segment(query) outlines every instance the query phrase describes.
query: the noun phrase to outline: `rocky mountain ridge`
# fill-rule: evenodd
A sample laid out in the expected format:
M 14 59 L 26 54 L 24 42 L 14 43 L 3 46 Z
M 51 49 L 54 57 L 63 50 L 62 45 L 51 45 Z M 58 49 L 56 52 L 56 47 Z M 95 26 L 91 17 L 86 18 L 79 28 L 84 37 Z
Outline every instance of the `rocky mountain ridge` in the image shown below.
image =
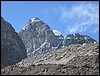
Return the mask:
M 71 34 L 67 35 L 63 41 L 63 46 L 67 46 L 73 44 L 82 44 L 86 43 L 87 44 L 94 43 L 94 44 L 98 42 L 92 38 L 91 37 L 86 35 L 82 35 L 78 33 L 74 33 L 76 34 Z
M 41 20 L 39 18 L 35 17 L 35 18 L 30 19 L 25 25 L 19 32 L 19 35 L 23 41 L 24 44 L 27 50 L 27 54 L 29 58 L 30 57 L 32 56 L 46 53 L 52 50 L 58 49 L 62 47 L 71 45 L 72 44 L 79 44 L 88 43 L 86 44 L 93 43 L 97 43 L 97 41 L 86 35 L 81 35 L 77 33 L 75 34 L 70 34 L 68 35 L 64 38 L 62 34 L 58 31 L 57 30 L 53 30 L 45 23 Z

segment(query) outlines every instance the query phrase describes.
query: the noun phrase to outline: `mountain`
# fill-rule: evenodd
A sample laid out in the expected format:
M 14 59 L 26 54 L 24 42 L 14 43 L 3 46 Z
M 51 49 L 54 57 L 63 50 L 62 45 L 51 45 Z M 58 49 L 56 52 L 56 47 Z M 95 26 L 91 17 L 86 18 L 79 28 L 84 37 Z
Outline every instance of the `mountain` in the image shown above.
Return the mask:
M 25 46 L 27 50 L 27 56 L 29 57 L 35 55 L 43 54 L 51 50 L 51 49 L 55 49 L 59 43 L 59 40 L 55 35 L 49 26 L 38 18 L 36 17 L 31 19 L 25 24 L 25 26 L 19 31 L 19 35 L 21 39 L 22 39 Z
M 27 55 L 25 47 L 21 39 L 15 31 L 11 24 L 7 22 L 1 17 L 1 68 L 9 65 L 15 64 L 23 59 L 27 57 Z
M 52 50 L 58 49 L 62 47 L 71 45 L 72 44 L 81 44 L 88 43 L 86 44 L 93 43 L 97 43 L 96 40 L 95 40 L 90 37 L 86 35 L 81 35 L 77 33 L 73 34 L 70 34 L 68 35 L 64 38 L 62 34 L 57 30 L 53 30 L 45 23 L 41 20 L 39 18 L 35 17 L 35 18 L 30 19 L 25 25 L 19 32 L 20 33 L 18 33 L 24 44 L 27 50 L 27 56 L 30 57 L 34 55 L 37 55 L 46 53 Z
M 76 34 L 70 34 L 65 37 L 63 41 L 63 44 L 61 45 L 66 46 L 73 44 L 82 44 L 86 43 L 87 44 L 94 43 L 94 44 L 98 42 L 92 38 L 91 37 L 86 35 L 82 35 L 78 33 L 74 33 Z
M 18 35 L 15 31 L 11 24 L 7 22 L 1 17 L 1 66 L 2 66 L 1 70 L 1 74 L 4 75 L 99 75 L 99 45 L 97 41 L 90 37 L 86 35 L 82 35 L 77 33 L 73 34 L 70 34 L 65 37 L 57 30 L 52 30 L 48 25 L 38 18 L 36 17 L 29 20 L 25 25 L 19 32 Z

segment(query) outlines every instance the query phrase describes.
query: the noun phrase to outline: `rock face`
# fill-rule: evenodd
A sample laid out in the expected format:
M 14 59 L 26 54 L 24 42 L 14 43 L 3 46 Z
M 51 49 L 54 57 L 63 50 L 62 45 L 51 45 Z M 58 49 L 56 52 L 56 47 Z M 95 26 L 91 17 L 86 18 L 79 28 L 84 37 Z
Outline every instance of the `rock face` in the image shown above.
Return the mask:
M 27 55 L 25 47 L 21 39 L 15 31 L 13 27 L 12 27 L 10 23 L 6 22 L 1 16 L 1 67 L 3 67 L 14 64 L 22 60 L 22 59 L 27 57 Z
M 50 27 L 45 23 L 38 18 L 36 17 L 34 18 L 33 18 L 27 22 L 25 26 L 19 31 L 19 35 L 23 41 L 24 44 L 27 50 L 27 54 L 29 57 L 35 55 L 43 54 L 51 50 L 52 49 L 53 49 L 59 44 L 59 40 L 52 31 Z
M 55 35 L 58 39 L 59 40 L 59 44 L 57 45 L 57 49 L 61 48 L 62 47 L 62 43 L 64 39 L 64 38 L 60 31 L 56 30 L 52 30 Z
M 63 46 L 67 46 L 73 44 L 81 44 L 85 43 L 89 44 L 90 43 L 95 43 L 93 44 L 97 43 L 97 41 L 86 35 L 81 35 L 77 33 L 73 34 L 70 34 L 65 37 L 67 38 L 64 38 L 63 42 Z

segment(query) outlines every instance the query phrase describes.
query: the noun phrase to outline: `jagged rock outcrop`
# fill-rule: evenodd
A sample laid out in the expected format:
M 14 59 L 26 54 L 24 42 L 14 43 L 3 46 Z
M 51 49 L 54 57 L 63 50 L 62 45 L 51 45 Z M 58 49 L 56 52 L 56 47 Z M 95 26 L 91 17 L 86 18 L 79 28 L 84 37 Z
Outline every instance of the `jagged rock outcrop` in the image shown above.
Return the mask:
M 15 31 L 13 27 L 12 27 L 10 23 L 6 22 L 1 16 L 1 68 L 6 66 L 15 64 L 23 59 L 27 57 L 27 55 L 25 47 L 21 39 Z
M 78 34 L 79 33 L 74 33 L 76 34 L 70 34 L 65 37 L 63 41 L 63 44 L 61 45 L 66 46 L 73 44 L 81 44 L 86 43 L 87 44 L 94 43 L 94 44 L 98 42 L 90 37 L 90 36 Z
M 56 48 L 59 42 L 59 40 L 54 34 L 49 26 L 38 18 L 36 17 L 34 18 L 33 18 L 27 22 L 25 26 L 19 31 L 19 35 L 23 41 L 24 44 L 27 50 L 27 54 L 29 57 L 35 55 L 43 54 L 47 52 L 52 49 Z

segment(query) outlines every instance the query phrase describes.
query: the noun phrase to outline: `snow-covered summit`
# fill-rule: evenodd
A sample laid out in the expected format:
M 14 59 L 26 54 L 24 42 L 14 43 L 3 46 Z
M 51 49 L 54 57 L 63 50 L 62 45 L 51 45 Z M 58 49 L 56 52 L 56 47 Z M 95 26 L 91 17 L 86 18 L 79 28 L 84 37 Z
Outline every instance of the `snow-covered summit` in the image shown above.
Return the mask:
M 35 17 L 31 19 L 28 21 L 28 23 L 26 23 L 24 27 L 23 26 L 22 30 L 26 30 L 26 29 L 30 24 L 31 23 L 33 23 L 41 21 L 38 17 Z
M 57 36 L 58 36 L 62 35 L 60 31 L 56 30 L 53 30 L 53 33 Z
M 35 17 L 30 20 L 33 22 L 37 22 L 41 20 L 37 17 Z

